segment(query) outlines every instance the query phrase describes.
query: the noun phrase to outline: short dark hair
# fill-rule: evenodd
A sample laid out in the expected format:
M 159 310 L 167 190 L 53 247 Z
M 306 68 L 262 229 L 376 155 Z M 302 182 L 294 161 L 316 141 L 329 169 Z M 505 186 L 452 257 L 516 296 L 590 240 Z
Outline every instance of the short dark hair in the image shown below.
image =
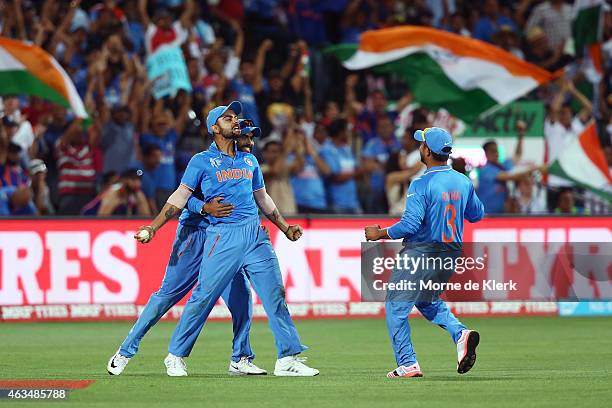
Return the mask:
M 432 151 L 431 152 L 433 159 L 439 162 L 444 162 L 448 161 L 449 157 L 449 155 L 448 154 L 444 155 L 436 153 Z
M 482 149 L 486 151 L 489 147 L 495 144 L 496 146 L 497 142 L 495 140 L 491 139 L 489 140 L 488 140 L 482 145 Z
M 571 187 L 561 187 L 559 190 L 559 196 L 566 193 L 569 193 L 573 195 L 574 189 Z
M 344 130 L 346 130 L 347 126 L 347 121 L 344 119 L 334 119 L 329 125 L 327 129 L 328 133 L 329 136 L 333 138 L 339 134 Z
M 148 156 L 154 152 L 154 151 L 159 150 L 161 151 L 161 149 L 158 145 L 154 144 L 147 144 L 142 148 L 143 156 Z
M 107 172 L 102 175 L 102 184 L 108 184 L 111 180 L 119 175 L 117 171 L 112 170 Z

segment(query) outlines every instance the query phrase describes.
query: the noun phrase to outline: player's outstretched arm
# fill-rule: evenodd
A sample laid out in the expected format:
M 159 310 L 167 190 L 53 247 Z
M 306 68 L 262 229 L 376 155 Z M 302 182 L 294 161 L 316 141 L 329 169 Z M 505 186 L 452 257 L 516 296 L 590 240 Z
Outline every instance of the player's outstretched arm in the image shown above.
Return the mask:
M 284 233 L 286 237 L 292 241 L 298 240 L 302 235 L 303 232 L 302 227 L 296 224 L 292 225 L 287 223 L 283 216 L 280 213 L 271 197 L 267 193 L 265 187 L 253 192 L 257 204 L 268 219 L 273 223 Z
M 192 194 L 192 190 L 183 184 L 181 184 L 174 193 L 170 196 L 160 212 L 151 223 L 150 225 L 140 227 L 134 237 L 138 241 L 145 244 L 151 241 L 157 231 L 171 219 L 179 214 Z

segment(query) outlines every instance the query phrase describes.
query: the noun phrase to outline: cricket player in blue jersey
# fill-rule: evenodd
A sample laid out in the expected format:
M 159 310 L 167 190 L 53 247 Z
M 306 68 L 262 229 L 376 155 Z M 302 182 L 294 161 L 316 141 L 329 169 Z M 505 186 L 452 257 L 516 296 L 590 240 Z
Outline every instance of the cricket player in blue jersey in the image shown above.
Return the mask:
M 172 217 L 186 205 L 195 191 L 202 190 L 204 203 L 217 196 L 222 196 L 235 207 L 228 217 L 209 217 L 210 225 L 207 229 L 207 235 L 197 285 L 186 305 L 180 320 L 171 338 L 168 355 L 164 361 L 169 376 L 187 376 L 187 368 L 183 358 L 188 356 L 211 310 L 225 288 L 243 268 L 250 281 L 261 300 L 274 336 L 278 357 L 273 374 L 279 376 L 313 376 L 319 374 L 318 370 L 308 367 L 298 355 L 308 348 L 302 345 L 285 302 L 285 291 L 277 259 L 268 237 L 261 231 L 258 208 L 293 242 L 303 235 L 300 225 L 289 225 L 281 215 L 266 191 L 260 167 L 254 155 L 236 150 L 234 141 L 240 134 L 238 116 L 242 110 L 240 102 L 234 101 L 228 105 L 216 107 L 209 112 L 207 119 L 208 132 L 213 135 L 215 141 L 207 151 L 195 155 L 187 166 L 179 188 L 173 193 L 162 211 L 165 217 Z
M 106 370 L 112 375 L 120 375 L 132 357 L 137 353 L 141 340 L 148 331 L 168 310 L 182 299 L 197 282 L 201 262 L 203 257 L 206 229 L 209 224 L 207 217 L 208 215 L 220 218 L 230 215 L 233 209 L 232 205 L 221 201 L 223 197 L 217 197 L 205 203 L 195 198 L 203 196 L 198 188 L 181 214 L 170 258 L 162 284 L 159 290 L 151 296 L 142 313 L 115 355 L 111 357 Z M 234 333 L 233 352 L 228 371 L 232 375 L 265 375 L 267 372 L 253 364 L 254 355 L 249 340 L 250 326 L 252 318 L 252 303 L 250 286 L 243 270 L 235 275 L 231 283 L 223 292 L 222 297 L 229 309 L 232 316 Z M 252 122 L 244 120 L 240 138 L 236 141 L 238 150 L 244 152 L 251 152 L 254 145 L 253 136 L 261 133 L 259 128 L 245 126 Z
M 420 177 L 412 181 L 407 192 L 405 210 L 400 221 L 389 228 L 381 229 L 379 225 L 365 227 L 366 239 L 372 241 L 383 239 L 402 239 L 406 248 L 420 244 L 442 245 L 442 248 L 456 248 L 461 246 L 464 218 L 471 222 L 478 222 L 484 215 L 484 207 L 478 198 L 471 182 L 467 177 L 453 170 L 447 163 L 452 147 L 452 137 L 447 131 L 441 128 L 434 127 L 416 131 L 413 138 L 421 142 L 420 150 L 421 159 L 427 166 L 426 172 Z M 426 301 L 391 301 L 388 295 L 386 305 L 386 321 L 398 367 L 386 375 L 390 378 L 399 377 L 421 377 L 423 374 L 417 361 L 410 337 L 409 314 L 414 306 L 430 321 L 448 331 L 457 347 L 458 359 L 457 372 L 463 374 L 470 370 L 476 361 L 476 348 L 480 340 L 480 333 L 468 329 L 454 316 L 444 301 L 437 298 Z

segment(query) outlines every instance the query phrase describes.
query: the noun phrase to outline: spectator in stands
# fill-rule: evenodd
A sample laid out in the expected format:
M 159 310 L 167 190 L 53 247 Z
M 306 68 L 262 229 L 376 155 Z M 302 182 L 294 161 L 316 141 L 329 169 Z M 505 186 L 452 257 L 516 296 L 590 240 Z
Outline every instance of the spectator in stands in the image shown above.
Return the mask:
M 170 110 L 164 108 L 162 99 L 156 101 L 149 121 L 149 125 L 144 131 L 140 138 L 140 145 L 153 144 L 159 146 L 162 152 L 162 156 L 161 163 L 155 173 L 156 186 L 158 187 L 156 199 L 157 207 L 161 208 L 169 196 L 176 188 L 178 184 L 175 163 L 175 154 L 179 136 L 182 135 L 186 123 L 187 113 L 190 108 L 190 99 L 187 95 L 183 94 L 183 99 L 176 119 Z
M 357 185 L 356 180 L 361 177 L 362 172 L 358 165 L 349 143 L 349 132 L 347 128 L 347 121 L 344 119 L 337 119 L 329 125 L 328 132 L 330 139 L 321 149 L 320 154 L 327 165 L 330 169 L 330 175 L 326 178 L 327 186 L 326 186 L 328 201 L 332 211 L 337 214 L 356 214 L 361 212 L 357 192 Z
M 156 198 L 158 186 L 156 182 L 155 174 L 161 163 L 162 157 L 162 152 L 159 146 L 154 144 L 149 144 L 142 147 L 142 167 L 141 188 L 148 202 L 152 212 L 154 214 L 158 212 L 158 206 L 157 208 Z
M 513 167 L 521 160 L 523 140 L 526 128 L 525 122 L 518 122 L 516 126 L 518 137 L 514 155 L 511 159 L 507 159 L 501 164 L 499 160 L 499 152 L 497 144 L 494 140 L 489 140 L 482 146 L 487 160 L 486 164 L 479 169 L 478 184 L 477 194 L 483 203 L 487 214 L 496 214 L 504 212 L 504 205 L 508 196 L 507 181 L 515 181 L 532 172 L 539 169 L 544 169 L 540 166 L 529 166 L 525 169 L 521 171 L 511 171 Z
M 465 18 L 461 13 L 456 12 L 451 15 L 449 19 L 449 24 L 445 28 L 447 31 L 467 37 L 471 37 L 471 33 L 467 27 L 466 23 Z
M 268 88 L 254 89 L 255 93 L 256 103 L 259 110 L 259 116 L 264 137 L 268 136 L 273 129 L 277 124 L 273 123 L 277 110 L 285 110 L 292 109 L 299 104 L 299 94 L 303 86 L 303 78 L 300 71 L 296 69 L 301 53 L 307 52 L 307 46 L 305 42 L 301 41 L 290 45 L 289 56 L 280 70 L 271 70 L 268 74 Z
M 141 182 L 142 170 L 131 168 L 123 172 L 118 183 L 114 184 L 84 206 L 81 212 L 84 215 L 97 215 L 101 216 L 120 215 L 134 215 L 145 216 L 152 215 L 146 198 L 141 190 Z
M 288 157 L 287 161 L 289 165 L 291 175 L 290 179 L 296 202 L 299 213 L 305 214 L 310 213 L 323 213 L 327 212 L 327 207 L 326 196 L 323 178 L 329 176 L 331 172 L 328 165 L 320 156 L 318 151 L 302 129 L 298 127 L 294 127 L 293 131 L 286 138 L 295 138 L 295 145 Z
M 365 31 L 377 28 L 378 25 L 376 21 L 377 16 L 372 6 L 363 0 L 351 0 L 349 4 L 348 4 L 340 21 L 341 31 L 341 43 L 358 43 L 361 34 Z
M 124 105 L 118 105 L 111 110 L 110 116 L 110 120 L 104 124 L 102 130 L 101 145 L 104 155 L 103 172 L 115 171 L 121 173 L 132 165 L 136 159 L 135 129 L 131 117 L 131 111 L 129 107 Z
M 27 172 L 23 167 L 21 158 L 22 146 L 11 141 L 7 144 L 4 162 L 0 163 L 0 180 L 2 185 L 7 186 L 21 186 L 28 185 L 30 181 Z
M 566 41 L 571 37 L 572 6 L 563 0 L 547 0 L 537 5 L 532 11 L 527 21 L 525 29 L 528 31 L 534 27 L 541 27 L 546 35 L 550 46 L 554 49 L 556 49 L 564 46 Z
M 560 88 L 553 98 L 544 123 L 544 134 L 546 146 L 546 162 L 551 163 L 559 156 L 568 145 L 580 135 L 584 128 L 585 124 L 591 116 L 592 110 L 592 104 L 581 92 L 576 89 L 572 81 L 563 76 L 560 81 Z M 551 174 L 548 178 L 547 203 L 549 211 L 553 210 L 557 204 L 558 200 L 559 189 L 565 187 L 572 187 L 573 183 Z M 574 116 L 570 103 L 566 100 L 568 94 L 579 102 L 582 108 L 578 114 Z
M 578 208 L 575 204 L 575 195 L 574 190 L 570 187 L 563 187 L 557 196 L 557 204 L 553 212 L 556 214 L 570 214 L 574 215 L 581 214 L 585 214 L 589 213 L 582 208 Z
M 289 180 L 290 172 L 290 168 L 287 162 L 287 154 L 291 152 L 293 148 L 293 138 L 291 135 L 284 144 L 278 139 L 267 140 L 263 148 L 263 162 L 261 165 L 261 170 L 265 181 L 267 192 L 276 204 L 280 212 L 284 214 L 293 214 L 297 213 L 297 208 L 294 193 Z
M 225 99 L 226 91 L 230 90 L 231 81 L 233 81 L 238 74 L 244 45 L 244 36 L 243 31 L 239 24 L 233 20 L 231 25 L 236 37 L 233 48 L 222 48 L 222 38 L 210 49 L 205 59 L 205 63 L 207 74 L 204 76 L 202 84 L 206 90 L 207 98 L 218 105 L 222 104 Z
M 368 188 L 364 205 L 364 209 L 366 213 L 374 213 L 381 214 L 388 212 L 388 207 L 385 192 L 385 168 L 391 154 L 397 152 L 401 149 L 401 145 L 394 136 L 394 125 L 388 117 L 380 117 L 377 122 L 377 135 L 366 143 L 362 152 L 362 160 L 364 173 L 368 178 Z
M 394 124 L 399 113 L 410 103 L 412 96 L 408 93 L 397 102 L 395 109 L 389 111 L 386 94 L 383 90 L 377 89 L 370 92 L 365 103 L 357 101 L 355 90 L 355 86 L 359 78 L 357 74 L 352 74 L 347 77 L 345 85 L 345 105 L 347 105 L 347 111 L 350 116 L 354 116 L 356 120 L 358 130 L 364 144 L 376 136 L 376 132 L 379 118 L 389 118 Z
M 517 57 L 524 60 L 525 56 L 523 52 L 520 48 L 520 40 L 516 32 L 509 26 L 504 25 L 493 35 L 492 39 L 494 44 Z
M 266 39 L 260 45 L 257 51 L 256 57 L 254 61 L 246 60 L 242 60 L 240 64 L 239 77 L 232 80 L 231 85 L 232 95 L 232 99 L 241 101 L 243 108 L 243 116 L 251 119 L 256 126 L 260 126 L 260 121 L 258 108 L 256 100 L 256 93 L 260 92 L 263 88 L 263 73 L 266 53 L 272 49 L 273 45 L 272 40 Z
M 96 144 L 95 129 L 90 129 L 89 138 L 83 128 L 81 119 L 76 119 L 72 123 L 56 143 L 56 155 L 58 170 L 58 184 L 60 196 L 59 200 L 58 215 L 73 215 L 78 214 L 83 206 L 92 199 L 95 193 L 96 171 L 94 164 L 94 150 Z
M 419 150 L 419 143 L 413 137 L 414 129 L 407 129 L 401 139 L 401 150 L 390 155 L 386 164 L 385 189 L 390 215 L 400 215 L 404 212 L 405 206 L 405 195 L 410 182 L 417 177 L 424 173 L 426 167 L 421 161 Z
M 519 208 L 519 213 L 528 214 L 539 214 L 546 213 L 546 202 L 544 189 L 539 185 L 535 184 L 533 175 L 529 174 L 522 177 L 516 181 L 516 194 L 514 195 L 517 201 Z
M 485 0 L 482 10 L 482 14 L 475 26 L 473 30 L 473 37 L 480 40 L 489 42 L 493 42 L 493 35 L 503 26 L 508 26 L 513 30 L 517 30 L 515 23 L 508 16 L 504 15 L 500 12 L 499 5 L 497 0 Z
M 555 71 L 561 68 L 571 61 L 571 57 L 565 54 L 562 46 L 555 48 L 551 47 L 544 31 L 539 27 L 535 26 L 527 31 L 526 38 L 525 57 L 527 61 L 550 71 Z
M 33 201 L 39 215 L 46 215 L 53 214 L 54 210 L 51 202 L 50 191 L 46 181 L 47 169 L 45 163 L 39 159 L 34 159 L 30 161 L 29 168 L 29 174 L 31 178 L 31 188 L 33 195 Z
M 16 96 L 5 96 L 3 99 L 3 115 L 13 128 L 11 131 L 11 141 L 21 147 L 22 156 L 26 163 L 29 158 L 29 151 L 35 139 L 34 131 L 31 124 L 22 114 L 20 107 L 20 99 Z
M 187 40 L 192 22 L 192 14 L 194 7 L 193 0 L 185 0 L 184 5 L 184 9 L 178 21 L 172 21 L 172 16 L 167 9 L 160 8 L 156 8 L 156 12 L 152 23 L 147 10 L 147 0 L 139 0 L 139 11 L 142 22 L 146 28 L 145 37 L 145 47 L 147 54 L 151 54 L 163 45 L 169 45 L 179 47 Z

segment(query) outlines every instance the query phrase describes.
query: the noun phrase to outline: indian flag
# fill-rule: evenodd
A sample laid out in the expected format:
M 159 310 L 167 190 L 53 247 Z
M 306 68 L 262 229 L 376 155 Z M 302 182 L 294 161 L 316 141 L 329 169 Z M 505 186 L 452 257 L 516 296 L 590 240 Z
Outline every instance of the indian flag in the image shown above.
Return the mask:
M 593 120 L 576 139 L 567 146 L 550 166 L 548 172 L 571 181 L 581 187 L 586 188 L 607 199 L 612 201 L 612 178 L 597 133 L 596 123 Z
M 551 73 L 516 57 L 500 48 L 484 42 L 436 29 L 416 26 L 404 26 L 399 27 L 363 32 L 357 51 L 342 63 L 349 70 L 373 69 L 377 73 L 397 73 L 407 82 L 418 102 L 431 109 L 444 108 L 454 115 L 469 123 L 484 113 L 513 101 L 552 79 Z M 345 48 L 331 51 L 341 59 L 348 53 Z
M 28 95 L 40 97 L 72 109 L 76 116 L 84 119 L 88 117 L 84 105 L 71 80 L 61 66 L 53 57 L 37 46 L 27 43 L 3 37 L 0 37 L 0 91 L 0 95 Z
M 575 0 L 572 12 L 572 33 L 576 55 L 581 58 L 585 52 L 585 47 L 601 41 L 603 30 L 603 16 L 604 0 Z

